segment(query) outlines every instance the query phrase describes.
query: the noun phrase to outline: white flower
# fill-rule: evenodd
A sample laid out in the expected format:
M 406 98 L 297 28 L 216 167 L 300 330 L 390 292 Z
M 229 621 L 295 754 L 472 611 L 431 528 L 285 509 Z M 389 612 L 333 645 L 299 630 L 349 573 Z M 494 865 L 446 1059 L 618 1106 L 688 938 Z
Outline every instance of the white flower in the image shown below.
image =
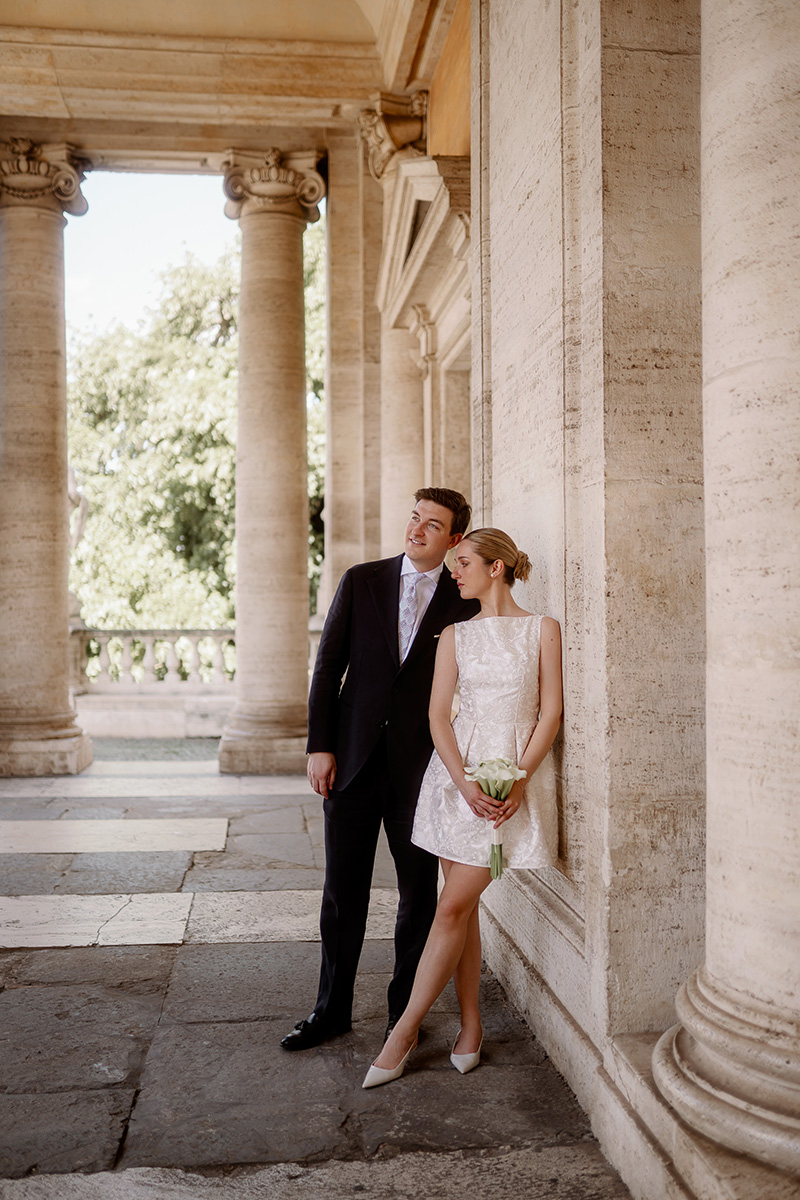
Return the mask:
M 478 766 L 465 768 L 465 777 L 478 783 L 482 791 L 490 797 L 501 800 L 506 799 L 516 781 L 526 777 L 527 772 L 505 757 L 482 761 Z M 490 853 L 490 867 L 492 880 L 501 877 L 503 868 L 502 845 L 502 835 L 500 830 L 493 826 Z
M 478 783 L 484 793 L 494 798 L 503 800 L 508 796 L 514 783 L 518 780 L 526 777 L 527 772 L 518 768 L 511 760 L 503 758 L 482 761 L 477 767 L 469 767 L 464 770 L 467 778 Z

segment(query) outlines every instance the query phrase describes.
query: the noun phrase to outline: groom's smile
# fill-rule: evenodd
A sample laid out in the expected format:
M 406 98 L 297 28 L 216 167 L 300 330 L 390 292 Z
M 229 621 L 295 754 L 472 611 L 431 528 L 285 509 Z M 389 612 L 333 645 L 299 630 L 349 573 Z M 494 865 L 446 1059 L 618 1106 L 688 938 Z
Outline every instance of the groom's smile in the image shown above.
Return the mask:
M 452 514 L 450 510 L 429 500 L 419 500 L 413 510 L 405 532 L 404 552 L 419 572 L 431 571 L 442 562 L 448 549 L 457 544 L 461 539 L 460 535 L 451 535 Z

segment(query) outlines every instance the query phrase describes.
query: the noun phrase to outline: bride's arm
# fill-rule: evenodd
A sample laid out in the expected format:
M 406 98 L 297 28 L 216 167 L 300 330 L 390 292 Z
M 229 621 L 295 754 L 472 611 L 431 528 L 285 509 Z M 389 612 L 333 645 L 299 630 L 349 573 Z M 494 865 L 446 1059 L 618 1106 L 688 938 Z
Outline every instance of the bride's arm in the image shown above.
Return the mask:
M 539 664 L 540 710 L 539 720 L 519 762 L 519 767 L 527 772 L 526 780 L 518 781 L 513 787 L 495 824 L 498 827 L 517 811 L 522 801 L 525 782 L 530 779 L 543 761 L 555 738 L 561 723 L 563 705 L 560 626 L 556 620 L 545 616 L 542 620 Z
M 458 748 L 451 721 L 452 706 L 458 675 L 458 669 L 455 652 L 455 626 L 448 626 L 439 637 L 429 710 L 431 732 L 436 750 L 457 788 L 472 811 L 480 817 L 496 817 L 497 802 L 485 795 L 478 784 L 466 778 L 461 754 Z

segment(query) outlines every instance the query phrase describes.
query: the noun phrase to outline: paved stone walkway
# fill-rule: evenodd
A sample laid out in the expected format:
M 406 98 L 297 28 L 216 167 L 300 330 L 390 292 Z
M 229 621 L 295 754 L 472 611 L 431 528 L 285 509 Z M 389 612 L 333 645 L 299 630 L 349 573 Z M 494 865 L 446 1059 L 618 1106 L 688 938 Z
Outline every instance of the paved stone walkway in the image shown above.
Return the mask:
M 393 874 L 387 847 L 381 847 L 374 880 L 374 911 L 362 960 L 353 1033 L 309 1053 L 287 1054 L 278 1040 L 313 1005 L 318 967 L 317 919 L 323 867 L 321 808 L 303 778 L 219 777 L 210 747 L 163 743 L 127 747 L 127 761 L 107 757 L 102 742 L 95 764 L 81 777 L 0 781 L 0 1143 L 0 1200 L 90 1199 L 117 1200 L 349 1197 L 362 1190 L 376 1197 L 456 1197 L 470 1190 L 529 1200 L 621 1200 L 629 1194 L 601 1154 L 576 1101 L 488 972 L 483 981 L 486 1039 L 482 1067 L 463 1078 L 447 1062 L 458 1019 L 453 990 L 446 992 L 424 1025 L 424 1037 L 402 1082 L 364 1093 L 359 1084 L 381 1042 L 391 961 Z

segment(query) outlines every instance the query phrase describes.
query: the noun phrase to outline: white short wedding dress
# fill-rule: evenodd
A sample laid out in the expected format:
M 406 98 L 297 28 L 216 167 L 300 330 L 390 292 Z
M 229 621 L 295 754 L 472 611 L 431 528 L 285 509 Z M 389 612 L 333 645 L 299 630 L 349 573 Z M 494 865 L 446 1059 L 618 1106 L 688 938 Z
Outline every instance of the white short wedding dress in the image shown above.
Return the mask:
M 500 756 L 518 763 L 539 718 L 539 662 L 542 616 L 479 618 L 455 624 L 455 651 L 459 674 L 460 706 L 452 727 L 464 762 L 471 767 Z M 421 785 L 411 841 L 431 853 L 464 864 L 489 867 L 492 823 L 475 815 L 461 795 L 435 750 Z M 550 750 L 532 778 L 525 781 L 525 799 L 516 814 L 501 826 L 504 867 L 537 869 L 553 864 L 557 858 L 558 834 L 553 755 Z

